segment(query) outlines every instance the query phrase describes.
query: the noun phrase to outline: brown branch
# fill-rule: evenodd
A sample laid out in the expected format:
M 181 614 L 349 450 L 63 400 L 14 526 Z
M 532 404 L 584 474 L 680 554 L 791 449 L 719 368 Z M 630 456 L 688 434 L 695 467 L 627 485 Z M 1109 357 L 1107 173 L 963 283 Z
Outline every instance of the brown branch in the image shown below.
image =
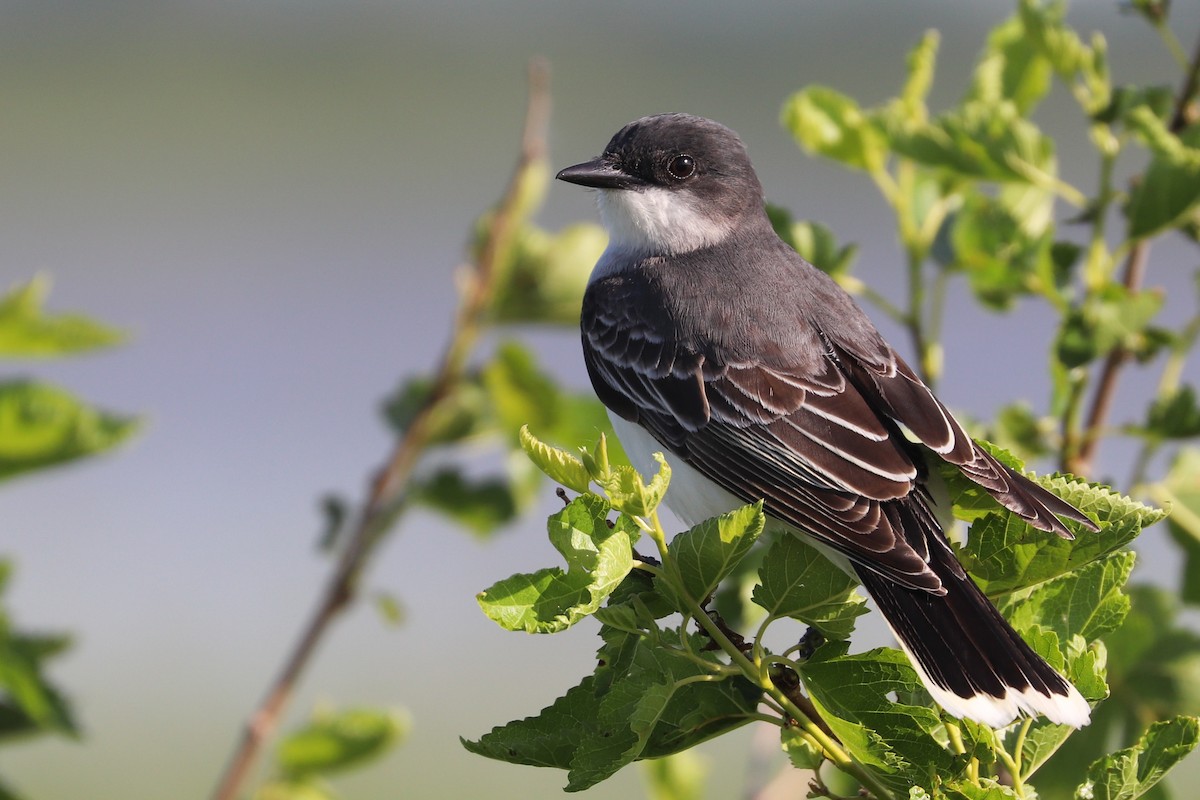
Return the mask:
M 1131 354 L 1124 348 L 1119 346 L 1108 354 L 1103 364 L 1086 420 L 1078 451 L 1066 455 L 1063 466 L 1066 471 L 1085 477 L 1091 473 L 1102 433 L 1110 414 L 1120 372 L 1128 362 Z M 1198 38 L 1189 69 L 1175 102 L 1170 127 L 1172 133 L 1179 133 L 1196 119 L 1195 102 L 1200 90 L 1200 38 Z M 1143 285 L 1150 241 L 1143 237 L 1132 247 L 1127 256 L 1122 274 L 1122 285 L 1131 292 L 1140 290 Z
M 465 267 L 466 278 L 451 340 L 442 355 L 430 393 L 394 447 L 386 463 L 376 472 L 357 522 L 338 559 L 322 595 L 300 637 L 257 709 L 250 716 L 239 742 L 212 795 L 213 800 L 232 800 L 238 795 L 264 744 L 273 734 L 303 672 L 332 621 L 351 604 L 356 595 L 359 579 L 385 532 L 401 510 L 413 471 L 428 442 L 433 413 L 453 392 L 463 376 L 491 300 L 498 261 L 510 243 L 514 231 L 522 186 L 531 166 L 544 158 L 550 101 L 548 66 L 539 59 L 529 65 L 529 95 L 518 164 L 492 219 L 475 264 Z

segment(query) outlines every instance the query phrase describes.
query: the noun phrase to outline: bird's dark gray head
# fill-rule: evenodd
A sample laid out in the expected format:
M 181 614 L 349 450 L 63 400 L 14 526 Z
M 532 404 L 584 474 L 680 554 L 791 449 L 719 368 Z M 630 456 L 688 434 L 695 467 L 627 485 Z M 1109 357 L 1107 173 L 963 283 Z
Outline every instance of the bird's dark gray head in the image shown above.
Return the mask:
M 747 220 L 763 218 L 763 192 L 740 137 L 729 128 L 704 118 L 685 114 L 662 114 L 634 120 L 614 135 L 600 157 L 560 170 L 557 179 L 599 189 L 599 208 L 613 247 L 628 252 L 655 253 L 684 253 L 721 242 Z

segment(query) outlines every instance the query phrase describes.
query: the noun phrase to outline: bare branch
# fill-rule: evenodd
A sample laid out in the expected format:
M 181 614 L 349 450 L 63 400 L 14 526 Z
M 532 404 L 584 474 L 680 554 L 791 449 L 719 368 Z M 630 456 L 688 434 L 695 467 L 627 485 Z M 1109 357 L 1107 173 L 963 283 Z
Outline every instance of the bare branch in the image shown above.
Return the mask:
M 265 742 L 271 738 L 303 672 L 332 621 L 355 600 L 360 577 L 382 539 L 404 505 L 407 488 L 419 458 L 429 443 L 430 421 L 435 409 L 452 394 L 465 372 L 492 297 L 497 262 L 508 247 L 517 224 L 516 216 L 521 187 L 531 167 L 545 156 L 550 101 L 548 65 L 538 58 L 529 65 L 529 95 L 518 163 L 491 221 L 476 263 L 465 267 L 466 280 L 451 338 L 441 358 L 431 390 L 382 467 L 375 474 L 353 530 L 341 552 L 323 592 L 300 637 L 257 709 L 251 714 L 239 742 L 212 795 L 213 800 L 232 800 L 239 794 Z

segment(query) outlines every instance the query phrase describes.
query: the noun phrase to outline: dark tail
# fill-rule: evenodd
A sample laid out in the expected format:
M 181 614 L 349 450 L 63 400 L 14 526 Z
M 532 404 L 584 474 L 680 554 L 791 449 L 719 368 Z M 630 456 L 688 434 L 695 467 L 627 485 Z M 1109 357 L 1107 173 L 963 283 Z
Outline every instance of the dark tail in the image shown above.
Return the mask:
M 945 594 L 906 588 L 858 564 L 854 565 L 859 578 L 874 600 L 935 701 L 955 717 L 971 719 L 995 728 L 1004 727 L 1021 714 L 1045 716 L 1049 720 L 1079 728 L 1089 723 L 1090 709 L 1083 697 L 1018 635 L 965 572 L 925 508 L 912 507 L 921 501 L 912 497 L 886 504 L 911 540 L 923 532 L 927 544 L 929 565 L 941 580 Z

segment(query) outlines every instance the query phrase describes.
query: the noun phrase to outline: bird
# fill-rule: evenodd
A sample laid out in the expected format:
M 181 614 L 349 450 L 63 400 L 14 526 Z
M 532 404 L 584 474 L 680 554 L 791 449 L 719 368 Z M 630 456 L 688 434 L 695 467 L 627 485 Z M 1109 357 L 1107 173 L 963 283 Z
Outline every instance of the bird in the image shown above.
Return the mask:
M 1073 539 L 1063 520 L 1099 530 L 1080 510 L 1000 461 L 977 444 L 840 286 L 778 237 L 766 212 L 765 195 L 740 136 L 725 126 L 703 117 L 673 113 L 642 117 L 620 128 L 598 157 L 558 171 L 556 179 L 593 189 L 609 242 L 590 273 L 581 308 L 581 339 L 587 374 L 634 466 L 649 470 L 654 453 L 664 453 L 674 468 L 665 503 L 688 526 L 759 500 L 771 526 L 801 535 L 855 577 L 870 595 L 932 698 L 951 715 L 1001 729 L 1023 715 L 1079 728 L 1089 723 L 1090 707 L 1080 692 L 1024 641 L 971 579 L 949 544 L 936 501 L 930 465 L 936 458 L 949 463 L 1033 528 Z

